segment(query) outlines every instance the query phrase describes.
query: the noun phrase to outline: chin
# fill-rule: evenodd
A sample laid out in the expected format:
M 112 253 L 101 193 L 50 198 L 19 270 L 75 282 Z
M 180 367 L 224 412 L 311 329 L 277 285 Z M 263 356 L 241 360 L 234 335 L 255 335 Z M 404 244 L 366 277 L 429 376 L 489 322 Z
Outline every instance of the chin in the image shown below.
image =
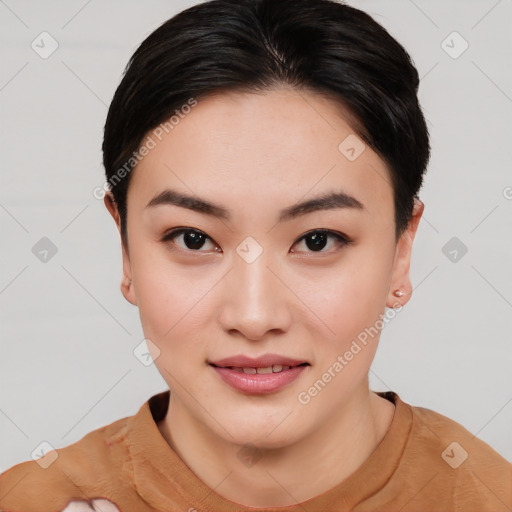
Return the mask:
M 230 438 L 225 440 L 237 445 L 240 446 L 240 451 L 256 451 L 254 452 L 269 450 L 275 450 L 284 448 L 289 446 L 295 441 L 288 436 L 281 436 L 265 437 L 265 435 L 261 436 L 261 432 L 257 432 L 254 436 L 250 435 L 238 435 L 234 438 Z
M 277 417 L 271 418 L 261 418 L 260 420 L 248 421 L 248 417 L 240 418 L 240 411 L 234 417 L 222 419 L 220 423 L 229 425 L 227 432 L 221 428 L 216 424 L 214 427 L 218 435 L 225 439 L 226 442 L 242 446 L 254 446 L 260 449 L 278 449 L 291 445 L 299 439 L 300 435 L 293 427 L 297 427 L 290 420 L 293 415 L 281 414 Z

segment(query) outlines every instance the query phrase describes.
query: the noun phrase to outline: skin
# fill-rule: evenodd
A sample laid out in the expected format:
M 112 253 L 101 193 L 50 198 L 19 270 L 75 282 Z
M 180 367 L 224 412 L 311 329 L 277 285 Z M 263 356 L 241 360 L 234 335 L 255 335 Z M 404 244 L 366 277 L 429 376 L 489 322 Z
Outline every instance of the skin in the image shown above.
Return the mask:
M 119 512 L 119 510 L 111 501 L 104 499 L 95 499 L 90 502 L 86 502 L 82 500 L 74 500 L 69 503 L 61 512 Z
M 123 280 L 120 289 L 127 300 L 138 307 L 144 333 L 154 344 L 155 363 L 172 392 L 167 416 L 157 425 L 164 438 L 198 477 L 219 495 L 247 507 L 286 506 L 315 497 L 341 482 L 364 463 L 384 437 L 393 419 L 394 405 L 369 389 L 368 374 L 380 337 L 376 335 L 306 406 L 298 401 L 297 395 L 312 386 L 363 331 L 379 321 L 386 308 L 406 304 L 412 292 L 409 273 L 412 245 L 424 204 L 418 200 L 408 229 L 395 245 L 393 192 L 385 162 L 368 147 L 352 162 L 337 147 L 353 131 L 339 103 L 313 92 L 284 87 L 263 93 L 222 93 L 204 99 L 136 166 L 127 195 L 129 252 L 123 244 Z M 270 352 L 308 361 L 311 365 L 293 382 L 275 393 L 260 396 L 243 393 L 225 384 L 207 362 L 239 354 L 255 357 Z M 280 210 L 308 198 L 340 189 L 363 202 L 364 210 L 347 208 L 316 211 L 289 221 L 275 223 Z M 145 209 L 148 202 L 166 187 L 198 196 L 231 210 L 232 220 L 221 220 L 171 204 Z M 328 229 L 346 236 L 353 242 L 344 246 L 331 237 L 319 252 L 308 247 L 302 236 L 313 229 Z M 209 237 L 199 249 L 189 248 L 182 234 L 164 243 L 160 240 L 170 229 L 184 226 L 202 231 Z M 248 264 L 235 250 L 250 235 L 264 248 L 261 256 Z M 245 465 L 237 455 L 245 445 L 260 457 L 254 465 Z M 119 215 L 111 194 L 105 195 L 105 204 L 120 229 Z M 406 293 L 398 299 L 392 292 L 398 288 Z

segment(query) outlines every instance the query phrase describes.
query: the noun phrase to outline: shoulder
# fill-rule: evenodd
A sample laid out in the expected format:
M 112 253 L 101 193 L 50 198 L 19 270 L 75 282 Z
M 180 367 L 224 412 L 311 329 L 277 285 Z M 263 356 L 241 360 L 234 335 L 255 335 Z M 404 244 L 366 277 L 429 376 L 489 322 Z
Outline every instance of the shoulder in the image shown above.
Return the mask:
M 479 506 L 482 511 L 493 510 L 512 506 L 512 464 L 486 443 L 467 430 L 464 426 L 444 415 L 427 408 L 405 404 L 412 414 L 411 427 L 403 459 L 403 467 L 409 476 L 418 475 L 431 490 L 435 486 L 440 493 L 450 497 L 451 502 L 461 510 L 466 510 L 467 505 Z
M 114 480 L 122 480 L 128 468 L 129 456 L 126 438 L 128 423 L 132 417 L 126 417 L 88 433 L 78 441 L 65 447 L 47 452 L 43 457 L 19 463 L 0 475 L 0 510 L 23 510 L 23 507 L 30 507 L 30 510 L 61 510 L 71 500 L 83 500 L 89 490 L 96 494 L 111 487 Z
M 512 465 L 489 445 L 468 430 L 461 424 L 442 414 L 427 408 L 416 406 L 410 406 L 413 418 L 412 431 L 417 439 L 428 442 L 427 447 L 443 448 L 442 458 L 448 462 L 450 467 L 461 465 L 470 459 L 483 463 L 509 469 Z M 450 461 L 450 457 L 457 460 Z

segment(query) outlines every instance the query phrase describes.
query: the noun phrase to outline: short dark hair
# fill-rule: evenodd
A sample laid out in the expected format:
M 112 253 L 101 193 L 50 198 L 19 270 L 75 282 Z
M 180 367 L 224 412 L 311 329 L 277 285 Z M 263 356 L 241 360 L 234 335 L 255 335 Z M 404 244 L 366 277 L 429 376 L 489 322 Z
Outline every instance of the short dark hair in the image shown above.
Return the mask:
M 419 192 L 430 156 L 429 134 L 417 96 L 419 81 L 418 73 L 407 51 L 379 24 L 365 12 L 333 0 L 210 0 L 184 10 L 162 24 L 143 41 L 130 59 L 109 108 L 104 131 L 103 159 L 107 180 L 120 213 L 122 241 L 128 248 L 126 198 L 132 170 L 138 162 L 133 157 L 148 132 L 167 120 L 193 97 L 196 101 L 212 93 L 265 91 L 281 85 L 318 92 L 338 101 L 350 115 L 349 123 L 354 132 L 387 163 L 394 195 L 396 242 L 406 229 L 412 215 L 414 198 Z

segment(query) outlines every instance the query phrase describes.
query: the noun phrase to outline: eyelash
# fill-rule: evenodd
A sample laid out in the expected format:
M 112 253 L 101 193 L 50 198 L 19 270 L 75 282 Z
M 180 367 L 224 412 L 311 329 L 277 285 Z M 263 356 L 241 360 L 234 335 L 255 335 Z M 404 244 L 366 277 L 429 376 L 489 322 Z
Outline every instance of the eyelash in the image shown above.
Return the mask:
M 352 240 L 342 234 L 326 229 L 315 229 L 309 231 L 300 237 L 294 244 L 294 245 L 300 242 L 312 234 L 324 234 L 336 239 L 339 247 L 345 247 L 351 244 Z M 161 242 L 166 243 L 172 243 L 172 245 L 176 245 L 172 240 L 178 236 L 185 233 L 190 232 L 196 233 L 204 235 L 207 240 L 214 241 L 202 231 L 192 228 L 182 228 L 176 228 L 168 232 L 162 237 Z M 206 251 L 188 249 L 178 248 L 178 250 L 195 253 L 206 252 Z M 304 251 L 313 254 L 317 253 L 320 254 L 329 254 L 329 251 L 319 250 L 321 251 Z M 336 252 L 335 250 L 330 252 Z

